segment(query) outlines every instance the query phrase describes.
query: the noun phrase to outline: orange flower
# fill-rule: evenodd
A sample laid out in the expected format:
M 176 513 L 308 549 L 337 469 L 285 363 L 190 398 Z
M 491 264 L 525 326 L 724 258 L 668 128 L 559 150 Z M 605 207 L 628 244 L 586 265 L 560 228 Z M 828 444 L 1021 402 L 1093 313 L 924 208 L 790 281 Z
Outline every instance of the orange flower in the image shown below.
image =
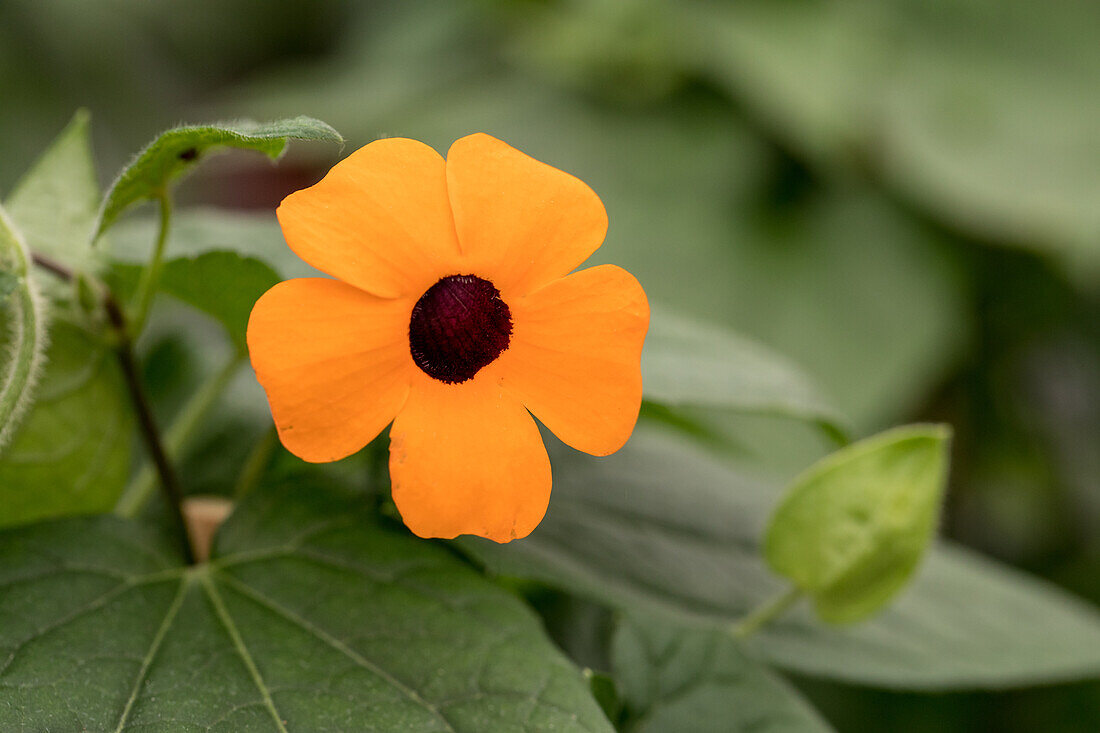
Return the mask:
M 598 196 L 580 180 L 531 158 L 489 135 L 475 134 L 454 142 L 445 160 L 430 147 L 410 139 L 385 139 L 368 144 L 335 166 L 320 183 L 286 197 L 277 212 L 287 243 L 305 261 L 338 279 L 307 278 L 280 282 L 257 301 L 250 317 L 247 337 L 253 367 L 267 394 L 279 436 L 288 450 L 311 463 L 338 460 L 364 447 L 391 421 L 390 468 L 393 498 L 407 526 L 420 537 L 451 537 L 468 532 L 502 542 L 529 535 L 545 514 L 551 487 L 550 464 L 532 413 L 567 445 L 594 455 L 610 455 L 626 442 L 636 422 L 641 398 L 640 353 L 650 318 L 646 296 L 635 278 L 617 266 L 603 265 L 568 274 L 601 246 L 608 220 Z

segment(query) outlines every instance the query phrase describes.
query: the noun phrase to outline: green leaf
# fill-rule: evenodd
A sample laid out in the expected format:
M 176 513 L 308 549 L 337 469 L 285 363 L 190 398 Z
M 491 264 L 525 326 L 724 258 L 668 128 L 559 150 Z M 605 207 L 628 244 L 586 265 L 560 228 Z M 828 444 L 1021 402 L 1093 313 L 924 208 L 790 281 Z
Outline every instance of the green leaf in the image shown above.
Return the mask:
M 44 517 L 110 511 L 123 488 L 130 468 L 132 416 L 125 386 L 114 354 L 80 328 L 60 319 L 53 322 L 44 372 L 35 394 L 37 399 L 0 459 L 0 526 L 28 522 Z
M 259 259 L 243 256 L 231 251 L 209 251 L 196 256 L 170 259 L 163 264 L 159 280 L 158 289 L 212 316 L 224 326 L 234 344 L 242 353 L 246 351 L 245 335 L 248 318 L 253 305 L 260 296 L 280 280 L 279 275 L 269 266 Z M 116 265 L 112 272 L 123 291 L 135 287 L 142 271 L 142 267 L 131 265 Z
M 1100 20 L 1100 8 L 1090 2 L 1061 2 L 1036 13 L 1030 1 L 958 3 L 950 0 L 893 0 L 881 3 L 779 3 L 753 0 L 740 3 L 697 2 L 687 6 L 685 16 L 702 40 L 686 50 L 694 63 L 730 91 L 790 144 L 821 166 L 867 169 L 943 221 L 981 237 L 1064 253 L 1095 268 L 1100 266 L 1100 211 L 1095 203 L 1100 193 L 1100 117 L 1093 99 L 1081 90 L 1093 88 L 1100 71 L 1100 55 L 1092 35 Z
M 220 531 L 212 563 L 184 569 L 165 540 L 133 522 L 107 516 L 45 523 L 0 534 L 0 723 L 1 730 L 128 730 L 335 731 L 352 730 L 469 732 L 516 730 L 612 732 L 577 670 L 550 644 L 533 613 L 514 596 L 482 578 L 445 548 L 381 527 L 355 498 L 324 487 L 298 485 L 254 493 Z
M 101 266 L 88 241 L 100 202 L 100 191 L 91 151 L 89 113 L 81 109 L 15 188 L 6 203 L 10 216 L 24 236 L 29 249 L 55 258 L 75 270 L 95 271 Z
M 9 270 L 0 270 L 0 302 L 4 299 L 13 292 L 14 292 L 19 285 L 20 281 L 19 277 Z
M 837 624 L 861 620 L 883 607 L 909 580 L 933 538 L 947 476 L 949 429 L 945 426 L 910 426 L 897 428 L 856 443 L 826 457 L 799 476 L 771 518 L 763 549 L 771 567 L 813 598 L 820 618 Z
M 0 363 L 0 451 L 4 448 L 13 436 L 31 402 L 41 366 L 46 340 L 46 315 L 43 303 L 30 272 L 30 257 L 20 236 L 7 216 L 3 207 L 0 207 L 0 265 L 5 276 L 4 280 L 16 294 L 3 308 L 4 319 L 0 323 L 0 353 L 6 363 Z
M 699 449 L 640 424 L 628 445 L 611 457 L 599 460 L 553 445 L 551 458 L 556 476 L 549 511 L 538 529 L 523 541 L 500 545 L 468 537 L 455 543 L 499 575 L 537 580 L 632 613 L 650 611 L 685 624 L 716 626 L 726 631 L 745 614 L 790 587 L 768 570 L 759 551 L 763 530 L 780 493 L 774 486 L 733 470 Z M 1052 586 L 942 542 L 933 548 L 911 585 L 885 611 L 863 624 L 850 627 L 823 626 L 803 604 L 755 634 L 747 642 L 757 655 L 793 670 L 878 686 L 920 689 L 996 688 L 1100 675 L 1100 616 L 1095 609 Z
M 747 216 L 744 228 L 730 248 L 723 295 L 731 327 L 770 346 L 804 366 L 857 428 L 876 429 L 911 411 L 944 376 L 966 338 L 970 323 L 952 261 L 943 255 L 942 242 L 920 228 L 898 208 L 869 189 L 840 187 L 822 191 L 800 204 L 775 213 L 774 218 Z
M 685 407 L 705 407 L 757 414 L 779 415 L 818 423 L 833 431 L 842 431 L 840 415 L 817 391 L 809 377 L 787 359 L 767 348 L 721 327 L 702 323 L 654 307 L 642 359 L 644 399 L 672 408 Z
M 43 299 L 37 294 L 40 287 L 31 267 L 30 252 L 41 253 L 58 259 L 76 270 L 95 270 L 99 265 L 87 241 L 99 201 L 99 189 L 91 153 L 88 112 L 81 109 L 17 185 L 6 203 L 10 221 L 0 209 L 0 264 L 8 275 L 21 279 L 20 297 L 12 301 L 9 318 L 0 337 L 13 355 L 0 388 L 0 449 L 12 438 L 31 402 L 31 393 L 39 374 L 46 344 L 47 320 Z M 20 480 L 13 485 L 2 482 L 10 457 L 0 464 L 0 496 L 27 489 Z M 17 508 L 0 516 L 0 525 L 26 517 Z M 51 492 L 35 489 L 33 493 L 45 496 Z
M 615 682 L 609 675 L 603 674 L 590 669 L 585 669 L 584 674 L 589 686 L 590 691 L 604 713 L 609 720 L 617 723 L 622 715 L 623 702 L 619 697 Z
M 202 207 L 181 211 L 173 216 L 173 228 L 163 257 L 168 260 L 184 257 L 195 257 L 213 251 L 231 250 L 241 255 L 261 260 L 277 272 L 282 278 L 318 276 L 322 274 L 300 260 L 286 244 L 273 213 L 240 213 Z M 115 261 L 125 264 L 143 265 L 148 262 L 150 247 L 156 236 L 157 228 L 156 218 L 139 216 L 120 222 L 111 232 L 111 256 Z
M 789 683 L 750 657 L 728 636 L 717 630 L 688 630 L 652 619 L 628 617 L 618 627 L 612 641 L 612 659 L 614 674 L 621 685 L 634 733 L 730 733 L 757 731 L 801 733 L 833 730 Z
M 281 155 L 290 139 L 313 140 L 343 143 L 343 139 L 333 128 L 318 120 L 302 116 L 263 124 L 247 121 L 178 127 L 164 132 L 138 155 L 121 173 L 110 189 L 101 209 L 95 231 L 96 239 L 109 228 L 126 208 L 140 201 L 159 197 L 172 182 L 186 173 L 211 152 L 221 148 L 234 148 L 260 151 L 275 160 Z

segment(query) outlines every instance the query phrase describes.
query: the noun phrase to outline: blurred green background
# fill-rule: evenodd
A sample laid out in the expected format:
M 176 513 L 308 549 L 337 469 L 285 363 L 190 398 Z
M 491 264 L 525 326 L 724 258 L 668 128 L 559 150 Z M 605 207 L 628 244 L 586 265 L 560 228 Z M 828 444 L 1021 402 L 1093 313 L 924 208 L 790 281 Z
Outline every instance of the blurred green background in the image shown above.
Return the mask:
M 456 137 L 482 130 L 587 181 L 604 199 L 612 222 L 607 242 L 595 258 L 622 264 L 638 276 L 654 301 L 730 326 L 790 355 L 820 382 L 862 435 L 902 421 L 941 420 L 954 424 L 957 438 L 944 533 L 1100 602 L 1100 201 L 1100 4 L 1092 0 L 746 0 L 739 2 L 616 0 L 319 2 L 3 0 L 0 4 L 0 193 L 6 192 L 80 106 L 91 109 L 100 171 L 114 171 L 161 129 L 177 123 L 243 117 L 270 119 L 308 113 L 335 126 L 355 148 L 385 134 L 422 139 L 443 152 Z M 1100 731 L 1100 685 L 1093 683 L 999 694 L 920 695 L 858 690 L 803 679 L 798 682 L 840 730 L 925 731 L 953 730 Z M 183 186 L 180 202 L 269 212 L 286 193 L 316 181 L 337 158 L 330 147 L 299 145 L 277 169 L 247 154 L 221 158 Z M 721 437 L 714 450 L 788 476 L 830 447 L 809 428 L 776 419 L 696 416 Z M 170 405 L 173 373 L 187 357 L 181 346 L 154 331 L 144 346 Z M 256 412 L 257 393 L 242 384 L 238 407 Z M 201 450 L 191 463 L 192 483 L 203 484 Z

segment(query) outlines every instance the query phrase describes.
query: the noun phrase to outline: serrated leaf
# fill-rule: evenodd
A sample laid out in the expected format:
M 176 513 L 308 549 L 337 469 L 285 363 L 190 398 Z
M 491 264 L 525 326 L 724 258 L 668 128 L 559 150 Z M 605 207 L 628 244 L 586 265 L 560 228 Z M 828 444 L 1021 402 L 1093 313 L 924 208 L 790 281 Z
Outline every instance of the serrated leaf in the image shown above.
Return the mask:
M 487 581 L 445 549 L 380 526 L 355 498 L 323 487 L 299 485 L 254 493 L 221 530 L 211 564 L 182 569 L 165 540 L 135 523 L 107 516 L 47 523 L 0 533 L 0 714 L 0 729 L 175 731 L 194 728 L 233 731 L 447 731 L 471 733 L 500 730 L 612 732 L 578 673 L 547 640 L 534 615 L 517 598 Z
M 209 251 L 193 257 L 179 257 L 164 262 L 158 284 L 159 291 L 173 296 L 213 317 L 223 325 L 234 344 L 242 353 L 246 351 L 245 336 L 248 318 L 252 307 L 261 295 L 280 280 L 279 275 L 263 261 L 228 251 Z M 116 265 L 112 272 L 123 291 L 135 287 L 143 268 L 131 265 Z
M 0 526 L 23 523 L 46 517 L 109 511 L 123 489 L 130 469 L 132 413 L 115 355 L 81 329 L 60 319 L 53 322 L 44 372 L 36 391 L 36 399 L 10 443 L 0 456 Z
M 842 624 L 863 619 L 883 607 L 908 581 L 931 542 L 937 522 L 947 474 L 949 429 L 945 426 L 906 426 L 873 436 L 825 457 L 797 478 L 773 515 L 765 535 L 764 554 L 771 567 L 813 598 L 818 614 L 826 621 Z
M 820 395 L 809 377 L 790 361 L 769 349 L 722 327 L 702 323 L 654 307 L 642 357 L 644 399 L 672 408 L 685 407 L 701 407 L 796 418 L 820 424 L 836 432 L 843 421 L 838 412 Z
M 98 259 L 89 244 L 89 238 L 100 202 L 100 191 L 91 150 L 89 113 L 81 109 L 13 190 L 5 204 L 11 217 L 25 238 L 29 249 L 55 258 L 76 270 L 95 271 L 99 266 Z
M 549 510 L 540 527 L 521 543 L 501 545 L 468 537 L 455 543 L 500 575 L 538 580 L 629 612 L 650 611 L 681 623 L 728 628 L 746 613 L 785 590 L 785 584 L 767 569 L 759 550 L 763 529 L 780 493 L 774 486 L 727 467 L 699 449 L 640 425 L 628 445 L 611 457 L 599 460 L 553 445 L 551 458 L 556 475 Z M 757 655 L 793 670 L 878 686 L 924 689 L 991 688 L 1042 683 L 1100 675 L 1100 616 L 1095 609 L 1050 585 L 942 542 L 933 547 L 912 584 L 887 609 L 864 624 L 842 628 L 826 626 L 812 617 L 805 603 L 756 633 L 747 643 Z
M 109 228 L 126 208 L 140 201 L 157 197 L 175 180 L 190 170 L 209 153 L 220 148 L 233 148 L 255 150 L 275 160 L 281 155 L 290 139 L 326 141 L 342 143 L 343 139 L 334 129 L 319 120 L 302 116 L 268 123 L 244 121 L 178 127 L 164 132 L 138 155 L 121 173 L 109 190 L 100 212 L 95 230 L 96 239 Z
M 615 631 L 611 650 L 614 675 L 621 685 L 634 733 L 734 733 L 754 731 L 801 733 L 826 732 L 832 729 L 792 686 L 766 667 L 751 659 L 728 635 L 716 630 L 693 630 L 681 628 L 650 618 L 627 617 Z

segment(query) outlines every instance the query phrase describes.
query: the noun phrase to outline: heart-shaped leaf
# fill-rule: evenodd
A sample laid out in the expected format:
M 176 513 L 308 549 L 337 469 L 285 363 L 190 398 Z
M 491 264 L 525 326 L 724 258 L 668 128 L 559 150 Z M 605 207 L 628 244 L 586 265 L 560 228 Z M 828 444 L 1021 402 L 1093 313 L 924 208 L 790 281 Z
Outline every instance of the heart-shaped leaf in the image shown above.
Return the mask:
M 0 456 L 0 527 L 55 516 L 109 511 L 123 490 L 130 467 L 133 416 L 115 355 L 78 326 L 63 320 L 53 321 L 45 367 L 35 394 L 35 401 L 11 441 Z
M 106 730 L 345 731 L 349 730 L 482 732 L 493 730 L 612 732 L 580 675 L 549 642 L 533 614 L 512 595 L 485 580 L 446 549 L 378 525 L 356 496 L 302 484 L 254 493 L 222 529 L 210 564 L 183 569 L 163 538 L 134 523 L 109 516 L 58 521 L 0 532 L 0 730 Z

